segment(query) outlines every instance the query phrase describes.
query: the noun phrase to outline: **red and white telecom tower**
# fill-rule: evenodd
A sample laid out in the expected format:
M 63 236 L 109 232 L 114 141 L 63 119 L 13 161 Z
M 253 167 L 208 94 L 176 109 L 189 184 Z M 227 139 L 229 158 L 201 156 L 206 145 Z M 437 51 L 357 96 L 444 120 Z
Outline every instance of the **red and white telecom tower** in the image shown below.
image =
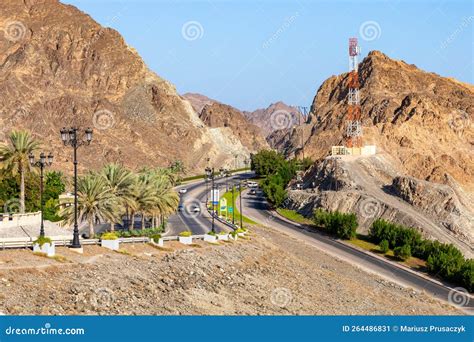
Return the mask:
M 349 38 L 349 63 L 350 69 L 348 81 L 349 92 L 348 93 L 348 112 L 346 122 L 346 143 L 347 147 L 362 147 L 362 139 L 363 131 L 362 133 L 361 113 L 359 87 L 358 62 L 358 58 L 360 51 L 357 38 Z

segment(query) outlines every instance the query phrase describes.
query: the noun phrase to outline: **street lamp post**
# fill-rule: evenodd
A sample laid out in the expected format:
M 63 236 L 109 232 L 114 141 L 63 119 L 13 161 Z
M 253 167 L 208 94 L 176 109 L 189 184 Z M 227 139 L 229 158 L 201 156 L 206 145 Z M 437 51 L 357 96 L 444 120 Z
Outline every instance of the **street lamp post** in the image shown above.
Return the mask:
M 215 208 L 214 203 L 215 190 L 214 179 L 214 168 L 207 167 L 205 170 L 206 172 L 207 177 L 211 179 L 211 202 L 212 206 L 211 215 L 211 230 L 214 234 L 215 232 L 214 211 Z
M 242 200 L 241 196 L 242 192 L 242 185 L 240 180 L 239 182 L 239 203 L 240 209 L 239 207 L 240 213 L 240 228 L 243 229 L 243 221 L 242 216 L 243 218 L 242 205 Z
M 85 145 L 90 145 L 92 138 L 93 131 L 89 128 L 84 131 L 84 136 L 78 138 L 78 133 L 79 129 L 76 127 L 72 127 L 69 129 L 67 129 L 65 127 L 60 130 L 62 142 L 63 142 L 64 146 L 72 146 L 74 153 L 73 152 L 74 175 L 74 226 L 73 235 L 72 248 L 81 248 L 79 237 L 79 232 L 77 218 L 77 209 L 78 205 L 77 196 L 77 150 L 80 146 Z
M 232 213 L 232 223 L 234 226 L 235 222 L 235 204 L 234 191 L 235 187 L 233 183 L 232 186 L 232 210 L 233 208 Z
M 45 235 L 43 217 L 44 206 L 43 201 L 43 194 L 44 188 L 43 184 L 44 178 L 44 173 L 43 171 L 46 166 L 51 166 L 53 162 L 53 156 L 50 152 L 47 157 L 45 155 L 42 151 L 40 154 L 39 160 L 36 161 L 34 155 L 32 154 L 29 155 L 29 160 L 31 167 L 40 167 L 40 206 L 41 214 L 40 233 L 40 237 L 44 237 Z

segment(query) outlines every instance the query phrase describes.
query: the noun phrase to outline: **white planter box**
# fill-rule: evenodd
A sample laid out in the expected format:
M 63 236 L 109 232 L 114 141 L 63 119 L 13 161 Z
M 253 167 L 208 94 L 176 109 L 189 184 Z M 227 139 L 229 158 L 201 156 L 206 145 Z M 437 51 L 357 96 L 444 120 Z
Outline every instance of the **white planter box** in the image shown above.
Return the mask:
M 238 234 L 234 236 L 229 234 L 230 238 L 234 240 L 237 240 L 238 238 Z
M 245 232 L 241 232 L 243 233 L 237 233 L 237 235 L 241 237 L 245 236 Z
M 119 239 L 114 239 L 116 240 L 101 240 L 101 246 L 112 250 L 119 250 L 119 246 L 120 244 Z
M 164 247 L 164 242 L 162 238 L 161 237 L 158 241 L 157 245 L 160 247 Z
M 229 239 L 229 234 L 221 235 L 220 233 L 218 236 L 217 234 L 217 239 L 223 241 L 228 241 Z
M 192 243 L 192 236 L 187 237 L 179 236 L 178 238 L 180 243 L 187 245 L 193 244 Z
M 55 246 L 53 241 L 50 245 L 50 243 L 45 243 L 41 246 L 38 244 L 37 243 L 33 245 L 33 252 L 38 253 L 43 253 L 47 255 L 48 257 L 52 257 L 55 256 Z
M 217 237 L 214 235 L 205 234 L 204 237 L 204 241 L 207 242 L 213 243 L 217 241 Z

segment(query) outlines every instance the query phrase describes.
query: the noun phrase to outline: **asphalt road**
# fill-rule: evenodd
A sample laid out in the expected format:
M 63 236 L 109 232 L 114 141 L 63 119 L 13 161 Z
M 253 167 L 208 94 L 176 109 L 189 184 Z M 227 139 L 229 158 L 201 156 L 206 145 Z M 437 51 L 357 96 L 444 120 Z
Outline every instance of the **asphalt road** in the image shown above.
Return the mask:
M 413 288 L 419 291 L 423 291 L 437 298 L 453 303 L 462 305 L 457 306 L 469 314 L 474 314 L 474 300 L 472 296 L 458 290 L 454 289 L 447 284 L 432 280 L 397 265 L 397 264 L 366 253 L 340 242 L 328 236 L 310 230 L 306 227 L 293 223 L 282 218 L 271 210 L 266 200 L 259 190 L 256 195 L 249 195 L 248 192 L 244 192 L 242 198 L 242 204 L 244 215 L 261 224 L 276 229 L 303 240 L 311 244 L 325 252 L 338 258 L 346 261 L 369 272 L 376 274 L 396 283 Z
M 211 182 L 208 183 L 208 190 L 206 192 L 206 182 L 202 181 L 177 187 L 178 190 L 184 188 L 188 189 L 186 193 L 180 195 L 180 203 L 183 207 L 183 210 L 178 212 L 168 218 L 168 223 L 166 232 L 163 236 L 177 236 L 181 231 L 191 230 L 194 235 L 201 235 L 211 231 L 211 216 L 206 209 L 206 201 L 208 191 L 210 192 Z M 247 173 L 239 174 L 225 178 L 216 178 L 215 182 L 219 187 L 221 194 L 225 192 L 226 184 L 230 185 L 244 179 L 252 176 L 252 174 Z M 218 234 L 221 231 L 231 231 L 229 227 L 215 220 L 215 230 Z M 194 207 L 200 207 L 200 213 L 193 212 Z

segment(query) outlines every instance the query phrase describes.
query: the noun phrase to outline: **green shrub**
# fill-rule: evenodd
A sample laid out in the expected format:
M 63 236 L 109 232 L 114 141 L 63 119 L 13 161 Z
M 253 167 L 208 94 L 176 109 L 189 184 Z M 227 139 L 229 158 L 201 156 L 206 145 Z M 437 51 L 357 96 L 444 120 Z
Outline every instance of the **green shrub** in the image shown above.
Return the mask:
M 245 233 L 245 230 L 241 228 L 239 228 L 235 230 L 235 232 L 240 233 Z
M 461 267 L 458 273 L 458 280 L 459 284 L 460 284 L 470 292 L 474 292 L 474 261 L 473 259 L 469 259 L 464 262 Z
M 410 245 L 406 244 L 405 245 L 397 247 L 394 250 L 394 255 L 401 260 L 406 260 L 411 257 L 411 249 Z
M 101 235 L 101 240 L 114 240 L 118 239 L 118 237 L 116 233 L 114 232 L 107 232 Z
M 228 233 L 224 231 L 222 231 L 218 234 L 221 235 L 227 235 Z
M 216 233 L 212 231 L 210 231 L 206 233 L 207 235 L 216 236 Z
M 150 239 L 151 239 L 156 243 L 158 243 L 161 238 L 161 235 L 159 234 L 155 234 L 151 236 L 150 235 Z
M 316 226 L 323 228 L 327 227 L 329 223 L 329 219 L 330 213 L 320 208 L 319 208 L 315 210 L 313 216 L 313 221 Z
M 48 237 L 44 237 L 40 236 L 33 242 L 33 244 L 37 244 L 41 247 L 45 244 L 47 243 L 52 244 L 52 240 Z
M 192 236 L 192 232 L 190 231 L 184 231 L 180 233 L 179 232 L 179 236 L 184 237 L 188 237 Z
M 379 245 L 380 251 L 385 254 L 386 253 L 389 251 L 389 244 L 387 240 L 382 240 Z

